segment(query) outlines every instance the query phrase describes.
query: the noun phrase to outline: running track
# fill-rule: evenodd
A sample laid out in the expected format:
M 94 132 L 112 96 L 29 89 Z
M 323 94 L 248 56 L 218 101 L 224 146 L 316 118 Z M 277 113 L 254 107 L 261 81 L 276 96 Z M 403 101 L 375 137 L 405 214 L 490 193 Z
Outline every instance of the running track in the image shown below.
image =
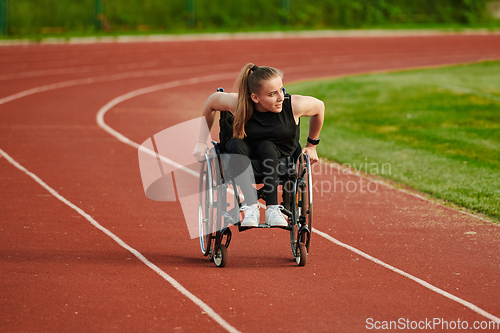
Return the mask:
M 422 321 L 437 318 L 451 322 L 500 321 L 499 245 L 500 229 L 496 225 L 381 184 L 376 192 L 340 192 L 315 196 L 314 232 L 307 266 L 297 267 L 291 256 L 288 233 L 280 230 L 257 230 L 233 234 L 227 267 L 219 270 L 200 253 L 198 239 L 190 239 L 177 202 L 158 203 L 148 200 L 143 193 L 135 148 L 102 129 L 105 124 L 133 142 L 140 143 L 153 134 L 178 123 L 199 116 L 206 97 L 221 85 L 230 90 L 239 69 L 247 62 L 278 67 L 285 72 L 285 82 L 349 74 L 469 62 L 500 58 L 500 35 L 437 35 L 433 36 L 254 39 L 13 46 L 0 46 L 0 203 L 0 332 L 76 331 L 164 332 L 223 331 L 262 332 L 288 331 L 307 332 L 365 332 L 366 319 Z M 106 110 L 99 127 L 96 116 L 110 101 L 133 91 L 169 82 L 170 87 L 128 98 Z M 360 181 L 359 176 L 330 170 L 315 174 L 315 181 Z

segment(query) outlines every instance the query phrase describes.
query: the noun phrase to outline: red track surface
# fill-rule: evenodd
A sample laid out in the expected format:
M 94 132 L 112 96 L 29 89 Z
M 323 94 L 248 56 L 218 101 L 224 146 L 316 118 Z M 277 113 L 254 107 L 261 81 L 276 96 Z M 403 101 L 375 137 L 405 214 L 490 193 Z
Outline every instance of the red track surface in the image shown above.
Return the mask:
M 137 89 L 169 81 L 228 73 L 234 78 L 188 85 L 138 96 L 116 105 L 105 116 L 106 123 L 138 144 L 159 131 L 199 115 L 206 97 L 220 86 L 231 88 L 238 71 L 246 62 L 275 66 L 285 71 L 285 82 L 346 74 L 470 62 L 500 58 L 500 35 L 450 35 L 446 36 L 195 41 L 113 44 L 8 46 L 0 48 L 0 99 L 40 86 L 76 80 L 65 86 L 6 100 L 0 105 L 0 149 L 100 223 L 195 295 L 236 330 L 247 332 L 295 331 L 300 332 L 353 332 L 366 330 L 366 319 L 423 321 L 439 318 L 449 321 L 489 321 L 484 315 L 314 233 L 307 266 L 297 267 L 291 256 L 288 233 L 280 230 L 257 230 L 233 234 L 227 267 L 219 270 L 200 253 L 198 239 L 190 240 L 178 203 L 149 201 L 144 195 L 137 160 L 137 150 L 117 140 L 96 125 L 96 112 L 113 98 Z M 222 325 L 125 249 L 6 160 L 0 158 L 0 266 L 0 332 L 39 331 L 226 331 Z M 492 316 L 500 317 L 499 250 L 500 228 L 487 222 L 382 185 L 374 192 L 315 194 L 314 228 L 480 308 Z M 315 176 L 315 181 L 359 181 L 359 176 L 324 173 Z

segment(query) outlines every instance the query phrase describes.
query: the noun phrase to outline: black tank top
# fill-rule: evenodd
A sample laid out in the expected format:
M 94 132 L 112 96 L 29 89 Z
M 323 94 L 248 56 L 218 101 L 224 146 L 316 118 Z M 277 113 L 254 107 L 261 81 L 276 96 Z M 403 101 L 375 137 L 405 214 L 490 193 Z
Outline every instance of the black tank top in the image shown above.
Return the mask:
M 253 114 L 245 126 L 245 131 L 247 135 L 245 140 L 250 146 L 254 146 L 263 141 L 270 141 L 274 143 L 284 156 L 288 156 L 293 154 L 297 148 L 300 134 L 300 121 L 296 125 L 291 104 L 291 96 L 286 93 L 283 103 L 282 111 L 278 113 L 270 112 L 261 112 L 254 110 Z

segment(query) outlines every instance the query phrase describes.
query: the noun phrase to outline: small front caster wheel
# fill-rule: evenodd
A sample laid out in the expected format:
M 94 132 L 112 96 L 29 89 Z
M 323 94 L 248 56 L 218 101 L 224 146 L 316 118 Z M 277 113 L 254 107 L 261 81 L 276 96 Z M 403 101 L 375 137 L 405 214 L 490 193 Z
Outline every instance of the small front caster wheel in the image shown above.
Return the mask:
M 217 267 L 225 267 L 228 261 L 228 254 L 227 247 L 223 244 L 222 243 L 218 249 L 217 248 L 213 256 L 214 263 L 215 263 Z
M 305 266 L 307 262 L 307 251 L 306 247 L 304 243 L 297 243 L 296 254 L 295 259 L 298 266 Z

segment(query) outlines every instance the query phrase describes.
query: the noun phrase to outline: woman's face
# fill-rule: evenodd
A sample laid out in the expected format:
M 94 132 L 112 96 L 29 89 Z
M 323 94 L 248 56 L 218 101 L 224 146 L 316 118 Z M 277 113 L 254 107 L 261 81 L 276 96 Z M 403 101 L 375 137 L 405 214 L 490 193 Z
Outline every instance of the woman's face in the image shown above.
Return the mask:
M 284 98 L 282 78 L 279 76 L 270 79 L 263 82 L 261 91 L 257 94 L 252 93 L 251 96 L 252 100 L 254 101 L 256 110 L 262 112 L 273 112 L 278 113 L 282 111 L 282 106 Z

